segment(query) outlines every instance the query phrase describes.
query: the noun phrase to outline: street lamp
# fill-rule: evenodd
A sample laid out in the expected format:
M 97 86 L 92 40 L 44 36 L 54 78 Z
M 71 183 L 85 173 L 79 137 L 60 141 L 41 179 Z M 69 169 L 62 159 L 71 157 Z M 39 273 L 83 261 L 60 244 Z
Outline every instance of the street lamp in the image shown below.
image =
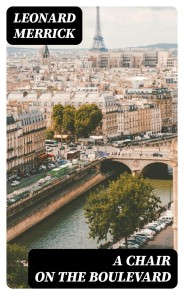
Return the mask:
M 142 156 L 142 142 L 141 145 L 141 152 L 140 156 Z

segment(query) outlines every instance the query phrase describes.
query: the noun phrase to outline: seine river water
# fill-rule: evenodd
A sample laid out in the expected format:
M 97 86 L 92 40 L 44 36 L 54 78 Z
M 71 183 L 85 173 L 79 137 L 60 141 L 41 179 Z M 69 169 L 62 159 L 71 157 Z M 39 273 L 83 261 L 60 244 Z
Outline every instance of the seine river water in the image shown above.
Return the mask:
M 94 239 L 89 239 L 88 236 L 89 230 L 85 220 L 83 207 L 87 198 L 90 193 L 85 193 L 87 194 L 83 195 L 69 204 L 59 210 L 54 214 L 38 224 L 24 234 L 17 238 L 15 242 L 24 245 L 28 249 L 51 249 L 55 248 L 59 249 L 90 248 L 97 248 L 97 243 Z M 150 180 L 151 184 L 155 187 L 155 193 L 160 197 L 162 205 L 165 205 L 172 200 L 172 180 Z

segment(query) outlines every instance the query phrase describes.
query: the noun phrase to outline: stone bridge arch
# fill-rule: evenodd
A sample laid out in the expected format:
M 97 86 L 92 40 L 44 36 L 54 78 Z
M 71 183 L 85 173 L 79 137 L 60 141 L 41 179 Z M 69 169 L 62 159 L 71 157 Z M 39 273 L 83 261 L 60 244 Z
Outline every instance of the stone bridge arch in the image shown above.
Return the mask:
M 110 171 L 114 171 L 115 175 L 116 174 L 125 172 L 132 173 L 131 168 L 130 166 L 125 163 L 122 162 L 115 159 L 114 160 L 110 159 L 106 159 L 101 163 L 100 167 L 100 171 L 103 173 L 108 173 Z
M 133 173 L 134 175 L 137 174 L 144 174 L 147 168 L 152 166 L 153 168 L 155 166 L 160 167 L 158 166 L 163 167 L 163 171 L 165 166 L 166 167 L 165 170 L 169 164 L 170 167 L 173 167 L 173 161 L 167 158 L 165 159 L 162 158 L 158 159 L 159 158 L 156 159 L 152 157 L 148 158 L 131 158 L 115 157 L 111 157 L 107 159 L 106 159 L 101 163 L 101 171 L 103 172 L 105 171 L 103 171 L 105 167 L 112 167 L 113 163 L 120 163 L 125 167 L 127 168 L 124 170 Z M 105 166 L 102 166 L 103 164 L 105 162 Z

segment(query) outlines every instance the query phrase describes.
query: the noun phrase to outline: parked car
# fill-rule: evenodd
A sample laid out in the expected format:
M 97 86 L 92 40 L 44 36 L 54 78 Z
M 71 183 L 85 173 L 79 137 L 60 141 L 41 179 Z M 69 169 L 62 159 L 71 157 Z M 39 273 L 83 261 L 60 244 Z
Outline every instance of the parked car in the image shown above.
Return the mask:
M 62 159 L 58 161 L 61 165 L 63 165 L 67 163 L 68 162 L 64 159 Z
M 126 241 L 128 241 L 128 243 L 133 243 L 131 244 L 138 245 L 140 248 L 141 243 L 139 241 L 134 238 L 130 238 Z
M 41 165 L 39 168 L 40 173 L 41 171 L 45 171 L 46 170 L 46 166 L 45 165 Z
M 153 231 L 149 229 L 145 229 L 145 228 L 141 230 L 141 233 L 144 233 L 148 235 L 149 237 L 150 235 L 150 239 L 153 238 L 153 237 L 156 233 Z
M 49 163 L 48 166 L 48 168 L 55 168 L 57 166 L 55 164 L 51 163 Z
M 138 244 L 134 244 L 130 242 L 127 242 L 129 250 L 130 249 L 138 249 L 139 247 L 139 245 Z M 121 245 L 124 249 L 125 247 L 125 243 L 124 241 Z
M 42 180 L 41 178 L 38 182 L 39 185 L 41 185 L 45 183 L 46 181 L 44 178 Z
M 31 177 L 30 176 L 30 174 L 28 173 L 26 173 L 22 175 L 22 177 L 27 178 Z
M 147 240 L 145 236 L 145 238 L 137 235 L 133 235 L 130 237 L 134 239 L 141 245 L 143 245 L 147 243 Z
M 49 147 L 46 147 L 46 151 L 50 152 L 53 151 L 53 148 Z
M 138 232 L 133 235 L 146 239 L 146 241 L 148 241 L 154 237 L 145 233 L 139 232 Z
M 149 225 L 145 227 L 147 228 L 145 229 L 149 229 L 153 231 L 157 234 L 161 231 L 159 230 L 154 226 L 152 225 L 153 226 Z
M 70 150 L 71 151 L 77 150 L 77 148 L 75 147 L 71 147 Z
M 160 153 L 153 153 L 152 156 L 158 157 L 162 157 L 164 156 Z
M 71 143 L 67 146 L 70 147 L 77 147 L 77 145 L 73 143 Z
M 87 144 L 86 149 L 92 149 L 93 148 L 92 145 L 88 145 Z
M 161 219 L 158 220 L 161 220 L 165 222 L 165 223 L 169 225 L 173 223 L 173 217 L 165 215 L 159 218 Z
M 66 147 L 62 146 L 58 149 L 61 150 L 65 150 L 65 148 Z
M 20 184 L 20 182 L 18 181 L 12 181 L 11 184 L 11 186 L 16 186 Z

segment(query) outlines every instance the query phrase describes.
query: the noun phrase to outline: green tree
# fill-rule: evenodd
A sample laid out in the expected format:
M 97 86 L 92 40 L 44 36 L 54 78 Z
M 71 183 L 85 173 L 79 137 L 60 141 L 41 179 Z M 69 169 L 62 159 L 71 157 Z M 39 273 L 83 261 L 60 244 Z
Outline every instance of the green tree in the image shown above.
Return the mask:
M 58 104 L 53 107 L 52 121 L 53 119 L 53 130 L 59 133 L 60 135 L 62 132 L 63 116 L 64 107 L 60 104 Z
M 63 115 L 63 129 L 64 131 L 68 131 L 73 135 L 75 132 L 75 115 L 76 111 L 75 107 L 70 105 L 66 105 L 64 108 Z
M 50 129 L 52 128 L 47 128 L 45 132 L 45 138 L 48 139 L 53 139 L 54 135 L 54 130 Z
M 100 109 L 94 104 L 89 104 L 81 106 L 76 112 L 75 122 L 75 126 L 78 137 L 88 137 L 92 131 L 94 131 L 99 124 L 102 119 L 102 113 Z
M 8 244 L 7 247 L 7 283 L 10 288 L 28 288 L 28 273 L 27 266 L 22 265 L 22 261 L 27 261 L 27 252 L 26 248 L 20 245 L 16 244 Z
M 125 173 L 120 176 L 118 180 L 110 182 L 109 186 L 107 188 L 103 187 L 98 188 L 96 192 L 91 193 L 85 205 L 85 216 L 89 225 L 90 232 L 89 233 L 90 238 L 97 239 L 98 243 L 101 240 L 107 240 L 107 236 L 110 234 L 115 242 L 124 237 L 127 248 L 127 238 L 135 231 L 141 228 L 146 224 L 157 218 L 158 211 L 160 200 L 154 193 L 154 189 L 149 182 L 141 177 L 135 176 Z

